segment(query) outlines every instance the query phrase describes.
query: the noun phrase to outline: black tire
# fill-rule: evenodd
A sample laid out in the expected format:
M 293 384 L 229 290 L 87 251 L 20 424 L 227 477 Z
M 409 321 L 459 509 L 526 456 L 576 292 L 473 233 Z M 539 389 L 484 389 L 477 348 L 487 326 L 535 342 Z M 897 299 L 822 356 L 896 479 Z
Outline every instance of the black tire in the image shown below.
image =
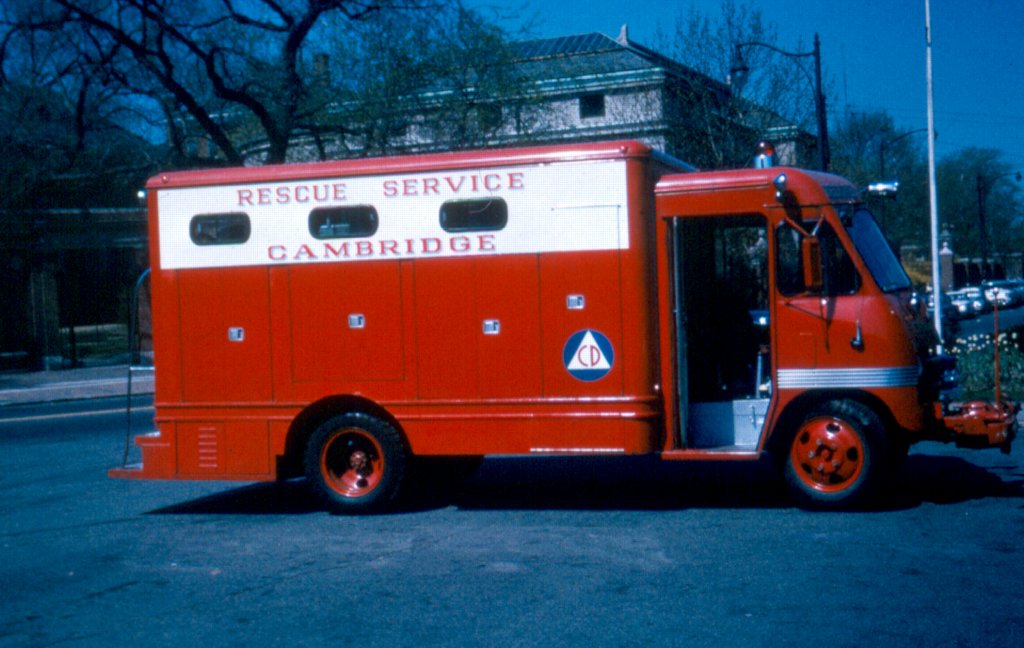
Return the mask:
M 335 416 L 318 427 L 308 441 L 304 458 L 305 474 L 315 495 L 334 513 L 368 513 L 386 510 L 395 500 L 405 477 L 408 454 L 401 436 L 395 428 L 387 422 L 364 413 L 355 412 Z
M 884 425 L 879 417 L 871 408 L 851 399 L 823 402 L 809 410 L 793 432 L 786 447 L 783 471 L 786 485 L 798 503 L 806 509 L 842 509 L 865 504 L 875 495 L 885 476 L 887 463 Z

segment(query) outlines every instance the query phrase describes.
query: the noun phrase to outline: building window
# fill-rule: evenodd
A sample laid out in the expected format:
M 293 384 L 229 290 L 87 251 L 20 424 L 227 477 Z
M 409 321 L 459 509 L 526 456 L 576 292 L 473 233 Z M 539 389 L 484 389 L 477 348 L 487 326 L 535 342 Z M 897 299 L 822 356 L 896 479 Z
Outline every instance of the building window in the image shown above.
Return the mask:
M 603 117 L 605 114 L 605 94 L 590 94 L 580 97 L 579 102 L 580 119 Z
M 248 215 L 244 213 L 220 213 L 193 216 L 190 223 L 190 238 L 197 245 L 236 245 L 245 243 L 250 238 L 251 224 Z
M 377 212 L 373 206 L 367 205 L 319 208 L 312 210 L 309 216 L 308 226 L 310 234 L 318 239 L 348 238 L 372 236 L 377 230 L 379 221 Z
M 507 223 L 508 217 L 507 205 L 504 200 L 496 199 L 461 200 L 444 202 L 440 211 L 440 223 L 443 229 L 448 232 L 490 231 L 503 229 Z

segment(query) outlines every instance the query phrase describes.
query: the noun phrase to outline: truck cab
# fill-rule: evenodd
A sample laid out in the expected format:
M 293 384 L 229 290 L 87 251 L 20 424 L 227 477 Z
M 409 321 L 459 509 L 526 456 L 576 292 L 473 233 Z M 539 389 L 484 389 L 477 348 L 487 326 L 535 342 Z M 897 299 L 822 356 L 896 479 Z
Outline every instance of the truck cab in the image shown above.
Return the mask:
M 837 505 L 855 502 L 877 487 L 885 472 L 898 465 L 914 440 L 957 436 L 949 419 L 962 414 L 940 398 L 944 385 L 954 378 L 950 359 L 934 355 L 937 339 L 905 273 L 853 184 L 831 174 L 776 167 L 662 177 L 655 189 L 658 224 L 662 347 L 669 350 L 663 366 L 663 383 L 672 387 L 673 396 L 666 405 L 666 458 L 756 459 L 767 453 L 776 458 L 796 496 L 808 505 Z M 1003 409 L 994 428 L 981 424 L 974 434 L 993 444 L 1008 443 L 1012 435 L 1008 412 Z

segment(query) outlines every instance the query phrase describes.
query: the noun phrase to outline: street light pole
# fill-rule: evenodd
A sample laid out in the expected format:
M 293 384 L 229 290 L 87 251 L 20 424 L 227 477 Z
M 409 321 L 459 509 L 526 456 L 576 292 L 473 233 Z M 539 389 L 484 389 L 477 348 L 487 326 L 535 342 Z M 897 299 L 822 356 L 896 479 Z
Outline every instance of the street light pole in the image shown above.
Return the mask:
M 830 168 L 830 149 L 829 145 L 825 97 L 822 86 L 820 43 L 819 35 L 815 32 L 812 52 L 815 64 L 815 84 L 816 112 L 818 131 L 818 140 L 821 170 L 826 171 Z
M 828 136 L 826 103 L 822 85 L 820 42 L 819 35 L 815 32 L 812 51 L 799 53 L 788 52 L 768 43 L 756 41 L 750 41 L 739 43 L 734 46 L 734 56 L 730 70 L 729 83 L 739 94 L 750 73 L 750 68 L 742 57 L 742 49 L 746 47 L 763 47 L 789 58 L 794 59 L 813 57 L 814 63 L 814 73 L 812 82 L 815 95 L 815 107 L 817 126 L 817 142 L 820 169 L 827 171 L 830 165 L 830 152 Z M 807 71 L 803 66 L 798 64 L 801 70 L 807 75 Z

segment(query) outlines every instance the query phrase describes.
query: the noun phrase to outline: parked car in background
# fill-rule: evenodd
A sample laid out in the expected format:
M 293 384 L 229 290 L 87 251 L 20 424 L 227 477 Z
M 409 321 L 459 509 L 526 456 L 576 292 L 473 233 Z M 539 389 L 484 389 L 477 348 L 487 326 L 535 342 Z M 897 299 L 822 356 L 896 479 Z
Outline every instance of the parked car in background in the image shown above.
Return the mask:
M 943 319 L 947 321 L 954 321 L 960 319 L 960 311 L 946 292 L 941 292 L 940 299 Z M 934 293 L 928 293 L 926 296 L 926 308 L 929 317 L 932 317 L 935 309 L 934 300 Z
M 986 300 L 991 304 L 997 304 L 1001 307 L 1011 308 L 1024 304 L 1024 281 L 1018 280 L 990 280 L 982 283 L 981 287 L 984 292 Z
M 964 319 L 974 317 L 991 311 L 992 307 L 985 297 L 981 288 L 977 287 L 966 287 L 959 290 L 947 293 L 952 303 L 956 307 L 960 317 Z

